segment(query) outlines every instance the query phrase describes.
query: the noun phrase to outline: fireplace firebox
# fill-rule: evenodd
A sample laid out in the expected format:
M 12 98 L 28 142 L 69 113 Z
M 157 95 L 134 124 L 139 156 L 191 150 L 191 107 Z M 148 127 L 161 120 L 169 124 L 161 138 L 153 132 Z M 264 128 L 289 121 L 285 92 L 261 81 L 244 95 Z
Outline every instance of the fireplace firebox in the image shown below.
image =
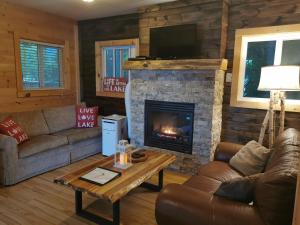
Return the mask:
M 192 154 L 193 140 L 193 134 L 194 112 L 195 105 L 190 103 L 181 103 L 158 101 L 149 100 L 145 100 L 145 129 L 144 142 L 146 146 L 156 147 L 185 153 Z

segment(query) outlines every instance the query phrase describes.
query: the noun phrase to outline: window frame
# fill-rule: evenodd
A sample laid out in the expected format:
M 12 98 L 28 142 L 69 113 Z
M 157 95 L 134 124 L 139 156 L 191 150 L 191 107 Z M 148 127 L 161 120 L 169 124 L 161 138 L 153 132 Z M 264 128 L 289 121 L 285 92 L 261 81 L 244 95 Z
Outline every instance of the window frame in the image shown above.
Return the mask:
M 34 36 L 27 34 L 21 34 L 15 32 L 14 37 L 16 69 L 17 85 L 17 96 L 21 98 L 48 96 L 63 96 L 72 94 L 70 80 L 70 74 L 69 51 L 69 41 L 65 40 L 60 40 L 47 37 Z M 21 60 L 21 52 L 20 45 L 21 41 L 26 41 L 39 44 L 53 46 L 57 46 L 61 47 L 61 78 L 63 81 L 63 87 L 55 88 L 42 88 L 26 89 L 23 85 L 23 80 Z
M 295 39 L 300 40 L 300 24 L 295 24 L 293 25 L 286 25 L 266 27 L 240 29 L 236 30 L 235 37 L 233 68 L 231 91 L 230 105 L 234 107 L 248 108 L 263 109 L 268 109 L 269 105 L 269 98 L 259 98 L 243 97 L 243 93 L 245 73 L 245 64 L 247 53 L 247 44 L 249 40 L 254 41 L 259 41 L 276 40 L 276 46 L 275 54 L 274 65 L 280 64 L 281 56 L 282 44 L 282 40 L 277 40 L 285 36 L 284 40 L 291 40 Z M 286 111 L 300 112 L 300 100 L 296 100 L 286 99 Z M 275 110 L 279 110 L 280 106 L 276 106 Z M 295 37 L 298 35 L 298 38 Z
M 96 41 L 95 44 L 95 54 L 96 74 L 96 96 L 109 97 L 120 98 L 124 98 L 124 93 L 104 92 L 103 89 L 103 83 L 105 67 L 105 55 L 103 55 L 104 49 L 104 48 L 108 48 L 113 47 L 111 48 L 129 46 L 134 46 L 135 55 L 138 56 L 139 54 L 139 40 L 140 39 L 137 38 L 133 39 L 112 40 L 106 41 Z
M 64 89 L 64 85 L 63 68 L 63 61 L 62 57 L 63 53 L 64 45 L 61 45 L 49 43 L 40 42 L 29 40 L 24 39 L 20 39 L 20 43 L 23 42 L 32 44 L 36 44 L 39 46 L 44 46 L 58 48 L 60 57 L 59 58 L 59 70 L 60 80 L 63 80 L 59 83 L 62 83 L 62 86 L 58 87 L 52 87 L 46 88 L 48 87 L 29 88 L 25 88 L 23 89 L 27 91 L 36 90 L 51 90 L 60 89 Z M 45 77 L 45 73 L 39 74 L 41 77 L 39 81 L 43 83 L 44 83 Z M 43 57 L 39 57 L 38 60 L 39 66 L 42 66 L 40 65 L 41 61 L 42 63 L 44 62 L 40 60 L 44 58 Z M 39 55 L 41 50 L 39 47 L 38 47 Z M 23 75 L 22 73 L 22 81 L 24 85 Z M 22 68 L 22 65 L 21 66 Z

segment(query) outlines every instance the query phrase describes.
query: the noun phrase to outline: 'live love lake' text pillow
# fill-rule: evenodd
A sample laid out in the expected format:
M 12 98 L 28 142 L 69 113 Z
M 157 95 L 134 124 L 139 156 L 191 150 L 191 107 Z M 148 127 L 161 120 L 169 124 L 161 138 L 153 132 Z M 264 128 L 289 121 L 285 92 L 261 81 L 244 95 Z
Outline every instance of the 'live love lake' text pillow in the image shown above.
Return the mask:
M 97 122 L 98 112 L 98 107 L 89 107 L 77 106 L 76 109 L 76 127 L 79 128 L 91 128 L 96 127 L 98 126 Z

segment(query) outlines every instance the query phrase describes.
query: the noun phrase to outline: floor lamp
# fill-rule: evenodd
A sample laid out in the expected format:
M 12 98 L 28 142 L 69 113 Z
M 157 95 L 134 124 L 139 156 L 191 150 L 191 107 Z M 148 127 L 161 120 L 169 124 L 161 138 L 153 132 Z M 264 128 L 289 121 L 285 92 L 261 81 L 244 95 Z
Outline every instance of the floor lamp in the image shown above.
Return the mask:
M 300 71 L 300 66 L 265 66 L 267 67 L 262 67 L 260 80 L 258 88 L 259 91 L 270 91 L 270 95 L 269 110 L 268 110 L 261 129 L 259 139 L 259 143 L 262 144 L 267 126 L 269 126 L 269 149 L 273 146 L 275 135 L 274 108 L 276 104 L 280 103 L 280 123 L 279 134 L 284 131 L 285 107 L 285 91 L 300 91 L 299 75 Z

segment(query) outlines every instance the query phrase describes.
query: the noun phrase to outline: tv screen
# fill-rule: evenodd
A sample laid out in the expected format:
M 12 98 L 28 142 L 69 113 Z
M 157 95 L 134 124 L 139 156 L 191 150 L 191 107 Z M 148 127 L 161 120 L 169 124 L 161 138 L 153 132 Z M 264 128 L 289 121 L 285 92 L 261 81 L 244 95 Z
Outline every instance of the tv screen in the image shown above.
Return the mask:
M 153 28 L 150 29 L 150 56 L 156 58 L 168 59 L 173 58 L 185 59 L 186 58 L 197 58 L 197 28 L 196 24 L 189 24 L 187 25 L 181 25 Z

